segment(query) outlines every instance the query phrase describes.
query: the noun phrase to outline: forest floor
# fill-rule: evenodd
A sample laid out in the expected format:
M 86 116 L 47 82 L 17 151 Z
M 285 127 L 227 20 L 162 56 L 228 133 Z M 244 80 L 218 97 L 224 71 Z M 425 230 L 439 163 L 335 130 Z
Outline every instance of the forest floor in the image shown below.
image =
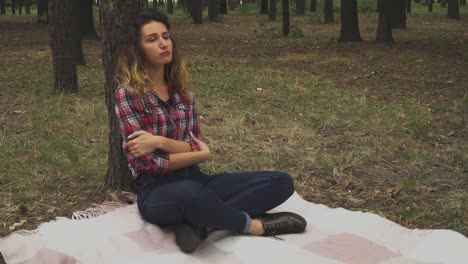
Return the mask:
M 443 228 L 455 230 L 468 237 L 468 165 L 466 129 L 468 101 L 467 47 L 468 39 L 468 9 L 463 7 L 461 20 L 448 20 L 442 13 L 408 15 L 408 29 L 394 30 L 395 43 L 383 44 L 374 42 L 378 15 L 372 13 L 360 14 L 361 35 L 364 41 L 360 43 L 338 43 L 340 24 L 323 25 L 318 16 L 292 17 L 293 36 L 285 39 L 279 36 L 281 25 L 256 15 L 225 15 L 221 23 L 190 24 L 189 20 L 181 16 L 174 17 L 174 36 L 186 56 L 193 81 L 203 133 L 214 154 L 212 160 L 202 165 L 202 169 L 209 173 L 240 170 L 279 170 L 288 172 L 294 177 L 298 193 L 307 200 L 329 206 L 376 213 L 409 228 Z M 75 95 L 52 94 L 53 78 L 47 26 L 33 23 L 32 17 L 0 17 L 0 148 L 0 235 L 4 236 L 17 229 L 31 229 L 58 216 L 70 217 L 72 212 L 88 208 L 94 203 L 115 199 L 116 194 L 105 189 L 103 184 L 107 163 L 107 142 L 108 124 L 104 96 L 100 41 L 85 40 L 83 44 L 87 65 L 79 67 L 80 91 Z

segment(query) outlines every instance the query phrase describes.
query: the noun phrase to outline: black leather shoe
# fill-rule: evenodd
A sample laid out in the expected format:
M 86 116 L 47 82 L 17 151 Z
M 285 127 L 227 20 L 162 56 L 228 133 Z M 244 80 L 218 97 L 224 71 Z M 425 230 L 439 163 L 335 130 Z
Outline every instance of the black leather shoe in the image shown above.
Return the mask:
M 191 253 L 198 247 L 201 242 L 207 238 L 207 232 L 206 228 L 199 225 L 193 225 L 185 223 L 181 223 L 176 225 L 175 229 L 175 233 L 176 243 L 184 253 Z
M 261 215 L 256 219 L 260 220 L 263 226 L 264 232 L 263 236 L 273 236 L 283 234 L 300 233 L 304 232 L 307 224 L 306 220 L 302 217 L 297 214 L 290 212 L 279 212 L 281 213 L 265 214 Z

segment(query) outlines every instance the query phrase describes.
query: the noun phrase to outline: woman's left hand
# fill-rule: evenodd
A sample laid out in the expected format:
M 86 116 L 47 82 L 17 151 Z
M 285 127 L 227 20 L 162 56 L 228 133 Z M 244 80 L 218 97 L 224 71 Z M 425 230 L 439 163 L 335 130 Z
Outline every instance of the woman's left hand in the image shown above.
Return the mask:
M 141 157 L 147 155 L 151 153 L 156 149 L 157 149 L 158 143 L 158 136 L 154 136 L 154 135 L 146 131 L 140 130 L 142 131 L 137 131 L 128 136 L 128 139 L 132 139 L 127 143 L 128 148 L 132 155 L 136 157 Z

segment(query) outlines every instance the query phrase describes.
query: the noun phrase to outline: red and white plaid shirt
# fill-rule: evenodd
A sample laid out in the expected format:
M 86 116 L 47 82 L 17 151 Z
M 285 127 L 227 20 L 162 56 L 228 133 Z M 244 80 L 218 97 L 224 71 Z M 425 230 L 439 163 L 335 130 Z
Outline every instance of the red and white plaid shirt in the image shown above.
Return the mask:
M 162 175 L 168 173 L 169 159 L 169 153 L 157 149 L 153 152 L 145 156 L 137 157 L 131 154 L 127 146 L 128 141 L 127 137 L 135 131 L 143 130 L 156 135 L 162 136 L 176 140 L 185 141 L 189 143 L 192 151 L 199 151 L 198 145 L 191 138 L 189 132 L 191 131 L 197 138 L 201 139 L 201 133 L 193 100 L 190 103 L 183 100 L 176 90 L 170 87 L 169 92 L 171 105 L 161 99 L 154 93 L 138 98 L 135 93 L 129 91 L 122 86 L 118 86 L 114 91 L 115 101 L 115 112 L 119 124 L 123 150 L 128 162 L 134 180 L 140 175 L 144 173 L 149 173 Z

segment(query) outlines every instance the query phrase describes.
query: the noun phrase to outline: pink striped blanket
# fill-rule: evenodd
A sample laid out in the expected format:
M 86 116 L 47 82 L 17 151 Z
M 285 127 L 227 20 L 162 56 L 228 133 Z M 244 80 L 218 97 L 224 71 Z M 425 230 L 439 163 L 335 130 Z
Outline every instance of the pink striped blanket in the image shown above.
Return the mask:
M 304 234 L 281 235 L 279 239 L 236 234 L 226 231 L 214 231 L 193 254 L 185 254 L 179 250 L 174 241 L 173 232 L 147 223 L 142 220 L 135 205 L 120 206 L 115 204 L 106 204 L 118 207 L 102 215 L 99 208 L 76 213 L 71 219 L 58 217 L 55 221 L 43 224 L 36 231 L 16 232 L 0 239 L 0 250 L 8 263 L 45 263 L 49 264 L 60 263 L 139 263 L 143 264 L 150 263 L 236 263 L 273 263 L 364 264 L 408 264 L 441 263 L 468 264 L 468 239 L 459 233 L 447 230 L 414 230 L 408 229 L 375 214 L 351 211 L 340 208 L 335 209 L 305 201 L 296 192 L 290 199 L 272 211 L 291 211 L 299 213 L 307 219 L 308 226 Z

